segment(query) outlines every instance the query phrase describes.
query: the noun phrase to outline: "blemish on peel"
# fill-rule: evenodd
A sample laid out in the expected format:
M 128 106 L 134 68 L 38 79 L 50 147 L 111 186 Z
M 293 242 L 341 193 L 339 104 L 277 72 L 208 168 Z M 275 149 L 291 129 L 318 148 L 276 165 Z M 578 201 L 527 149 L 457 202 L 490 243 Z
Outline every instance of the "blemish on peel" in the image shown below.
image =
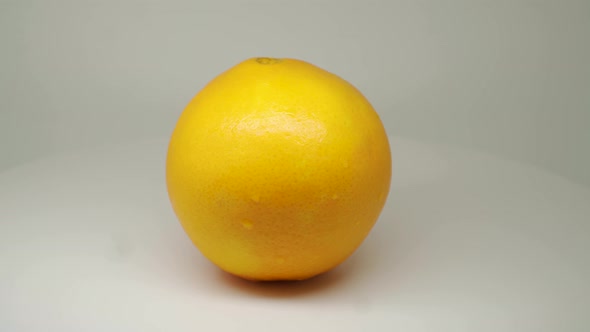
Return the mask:
M 333 200 L 337 200 L 339 197 L 339 195 L 337 194 L 333 194 L 332 197 Z
M 260 195 L 255 193 L 256 194 L 253 194 L 250 196 L 251 200 L 257 203 L 260 201 Z
M 274 64 L 282 62 L 282 59 L 277 58 L 263 57 L 258 57 L 257 59 L 256 57 L 256 62 L 258 62 L 260 64 L 267 65 Z
M 246 220 L 242 220 L 241 223 L 244 228 L 249 230 L 253 228 L 254 225 L 252 221 L 248 220 L 244 219 Z

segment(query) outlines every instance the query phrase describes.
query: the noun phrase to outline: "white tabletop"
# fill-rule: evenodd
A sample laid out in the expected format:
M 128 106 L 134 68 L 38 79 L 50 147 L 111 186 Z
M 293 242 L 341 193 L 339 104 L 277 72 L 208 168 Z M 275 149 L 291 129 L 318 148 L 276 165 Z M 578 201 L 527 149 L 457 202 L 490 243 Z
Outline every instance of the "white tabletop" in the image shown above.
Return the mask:
M 590 299 L 590 189 L 526 165 L 503 160 L 477 152 L 392 138 L 393 176 L 391 195 L 379 221 L 361 248 L 335 271 L 305 282 L 285 283 L 252 283 L 224 274 L 202 257 L 183 232 L 170 207 L 164 182 L 165 138 L 56 156 L 0 172 L 0 325 L 3 331 L 346 331 L 464 332 L 588 331 Z

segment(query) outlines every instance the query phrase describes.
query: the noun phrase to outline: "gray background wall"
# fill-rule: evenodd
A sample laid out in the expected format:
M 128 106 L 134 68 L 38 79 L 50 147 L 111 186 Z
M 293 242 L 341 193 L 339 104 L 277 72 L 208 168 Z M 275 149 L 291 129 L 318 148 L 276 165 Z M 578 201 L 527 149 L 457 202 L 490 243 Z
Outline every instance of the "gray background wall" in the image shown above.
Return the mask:
M 353 83 L 373 102 L 391 135 L 474 148 L 535 165 L 582 183 L 590 183 L 590 1 L 469 1 L 465 0 L 383 1 L 175 1 L 20 1 L 0 0 L 0 169 L 52 154 L 98 145 L 169 135 L 179 114 L 190 98 L 214 76 L 243 59 L 254 56 L 294 57 L 306 60 L 336 73 Z

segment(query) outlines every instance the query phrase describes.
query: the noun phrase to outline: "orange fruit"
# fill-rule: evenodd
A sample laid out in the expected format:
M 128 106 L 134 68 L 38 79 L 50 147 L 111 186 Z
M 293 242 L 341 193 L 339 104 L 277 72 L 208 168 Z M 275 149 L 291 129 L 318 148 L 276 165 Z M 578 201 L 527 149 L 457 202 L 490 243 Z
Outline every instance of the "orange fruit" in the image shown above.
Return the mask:
M 355 87 L 343 79 L 310 63 L 293 59 L 253 58 L 240 63 L 213 79 L 192 99 L 180 117 L 170 140 L 167 158 L 166 175 L 169 196 L 174 210 L 185 231 L 204 256 L 225 271 L 250 280 L 303 280 L 330 270 L 348 258 L 364 240 L 378 218 L 388 195 L 391 173 L 390 148 L 384 127 L 370 103 Z

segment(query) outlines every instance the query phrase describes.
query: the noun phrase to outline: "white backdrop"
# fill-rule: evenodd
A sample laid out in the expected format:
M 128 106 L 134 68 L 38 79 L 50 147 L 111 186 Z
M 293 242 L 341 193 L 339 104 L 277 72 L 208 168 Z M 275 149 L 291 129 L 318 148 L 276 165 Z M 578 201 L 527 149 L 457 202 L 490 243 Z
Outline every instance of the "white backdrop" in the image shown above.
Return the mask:
M 590 1 L 287 1 L 20 1 L 0 0 L 0 168 L 8 168 L 36 158 L 91 146 L 169 135 L 180 112 L 192 96 L 212 77 L 243 59 L 254 56 L 293 57 L 304 59 L 339 74 L 360 88 L 372 102 L 382 117 L 390 135 L 469 147 L 535 165 L 582 183 L 590 183 L 590 6 Z
M 495 0 L 325 1 L 103 0 L 0 0 L 0 331 L 22 331 L 287 331 L 524 332 L 589 332 L 590 280 L 590 73 L 590 1 Z M 167 140 L 180 113 L 194 94 L 214 76 L 246 58 L 256 56 L 302 58 L 337 73 L 359 87 L 373 103 L 388 129 L 394 160 L 390 197 L 378 222 L 361 248 L 338 269 L 307 282 L 290 284 L 253 284 L 223 274 L 196 251 L 177 221 L 168 201 L 164 177 Z

